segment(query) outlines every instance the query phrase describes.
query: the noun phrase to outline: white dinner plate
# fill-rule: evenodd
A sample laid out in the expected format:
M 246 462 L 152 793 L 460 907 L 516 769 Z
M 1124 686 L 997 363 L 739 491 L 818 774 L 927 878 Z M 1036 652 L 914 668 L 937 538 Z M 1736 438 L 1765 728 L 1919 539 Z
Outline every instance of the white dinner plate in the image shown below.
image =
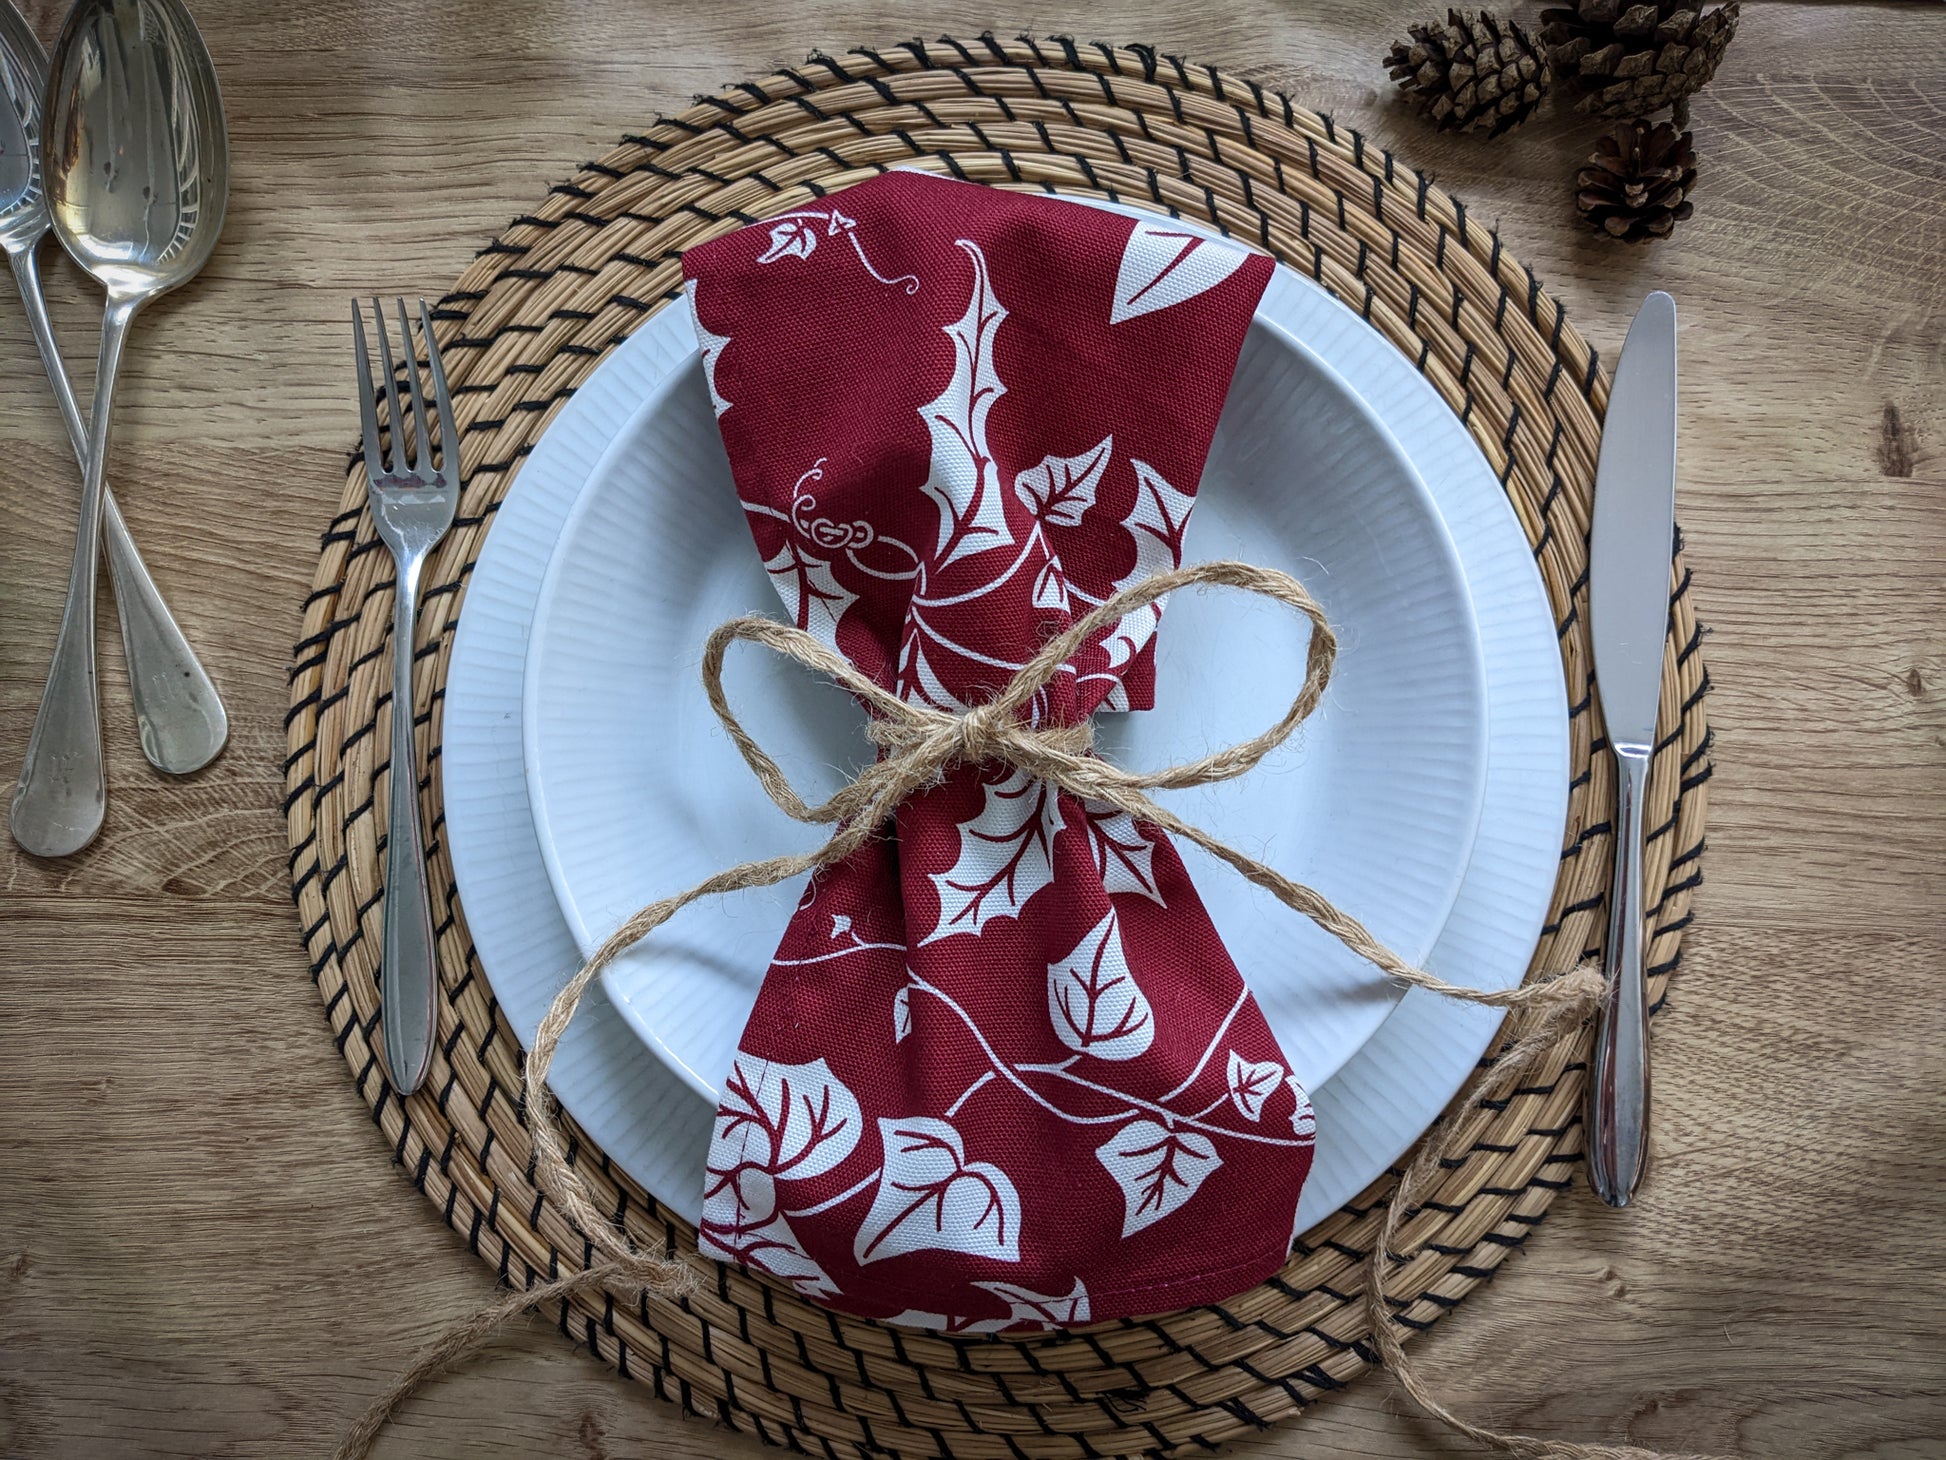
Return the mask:
M 1259 312 L 1305 344 L 1370 403 L 1420 473 L 1447 524 L 1474 603 L 1485 673 L 1489 733 L 1484 801 L 1470 865 L 1427 965 L 1451 980 L 1506 988 L 1524 974 L 1553 889 L 1566 804 L 1566 704 L 1551 611 L 1521 528 L 1492 473 L 1453 414 L 1400 353 L 1322 290 L 1280 268 Z M 451 853 L 472 939 L 500 1005 L 522 1041 L 530 1041 L 547 1006 L 581 956 L 552 892 L 526 793 L 520 720 L 527 641 L 543 576 L 577 493 L 642 401 L 689 358 L 694 344 L 683 310 L 665 309 L 616 350 L 579 390 L 529 458 L 500 508 L 469 582 L 449 673 L 440 763 Z M 1320 1147 L 1298 1211 L 1300 1229 L 1330 1213 L 1385 1169 L 1429 1124 L 1472 1068 L 1498 1023 L 1494 1013 L 1411 991 L 1343 1067 L 1311 1092 L 1320 1122 Z M 565 1037 L 551 1075 L 556 1096 L 607 1155 L 677 1213 L 696 1219 L 710 1125 L 710 1107 L 636 1037 L 609 997 L 593 991 Z
M 1438 510 L 1416 472 L 1364 401 L 1286 330 L 1260 319 L 1248 333 L 1185 537 L 1185 561 L 1237 558 L 1293 573 L 1321 603 L 1341 645 L 1326 698 L 1294 741 L 1246 777 L 1167 799 L 1187 818 L 1328 896 L 1413 963 L 1428 955 L 1459 891 L 1479 818 L 1487 736 L 1483 663 L 1462 568 Z M 709 630 L 740 613 L 782 614 L 734 491 L 700 363 L 692 358 L 652 389 L 597 462 L 571 510 L 544 580 L 528 645 L 523 719 L 528 790 L 555 893 L 584 957 L 633 912 L 734 864 L 809 847 L 829 832 L 792 823 L 766 797 L 706 703 L 696 668 Z M 1235 593 L 1175 594 L 1158 641 L 1155 709 L 1097 718 L 1103 752 L 1124 765 L 1156 769 L 1250 737 L 1281 716 L 1302 679 L 1308 625 L 1286 609 Z M 657 1052 L 712 1104 L 806 879 L 697 904 L 603 972 L 612 996 Z M 1323 1084 L 1376 1029 L 1403 991 L 1334 938 L 1196 846 L 1179 846 L 1210 917 L 1306 1089 Z M 736 713 L 814 801 L 872 758 L 860 707 L 783 657 L 741 650 L 726 676 Z

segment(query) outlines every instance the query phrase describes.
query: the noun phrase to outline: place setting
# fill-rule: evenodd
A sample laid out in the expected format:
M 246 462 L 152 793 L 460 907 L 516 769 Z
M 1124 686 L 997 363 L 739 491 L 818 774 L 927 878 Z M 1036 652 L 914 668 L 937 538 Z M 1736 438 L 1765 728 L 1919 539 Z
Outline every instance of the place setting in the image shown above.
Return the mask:
M 987 37 L 833 56 L 733 87 L 629 138 L 517 219 L 444 295 L 358 301 L 345 336 L 358 439 L 294 650 L 286 808 L 297 916 L 332 1030 L 396 1160 L 512 1294 L 447 1334 L 343 1440 L 360 1455 L 406 1396 L 530 1307 L 654 1393 L 770 1441 L 826 1453 L 1052 1457 L 1187 1453 L 1285 1419 L 1379 1363 L 1429 1412 L 1487 1446 L 1541 1444 L 1478 1429 L 1441 1406 L 1403 1347 L 1519 1249 L 1577 1168 L 1624 1223 L 1650 1144 L 1649 1007 L 1674 964 L 1703 826 L 1704 678 L 1675 536 L 1676 301 L 1651 291 L 1614 357 L 1603 360 L 1496 238 L 1392 153 L 1254 84 L 1133 49 Z

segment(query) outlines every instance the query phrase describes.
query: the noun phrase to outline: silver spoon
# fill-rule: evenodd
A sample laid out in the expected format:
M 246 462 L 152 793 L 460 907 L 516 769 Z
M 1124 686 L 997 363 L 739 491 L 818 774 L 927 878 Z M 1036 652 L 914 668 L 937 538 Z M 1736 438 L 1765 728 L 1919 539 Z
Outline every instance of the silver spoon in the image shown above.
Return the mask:
M 81 0 L 68 15 L 54 55 L 43 151 L 47 198 L 55 231 L 73 258 L 107 289 L 76 543 L 66 606 L 49 676 L 10 813 L 14 837 L 26 850 L 52 857 L 77 852 L 97 835 L 106 808 L 94 647 L 95 584 L 114 387 L 124 345 L 134 317 L 148 300 L 191 279 L 206 262 L 222 226 L 228 183 L 227 139 L 213 65 L 193 21 L 178 0 Z
M 221 750 L 227 735 L 227 718 L 221 700 L 169 610 L 138 551 L 111 492 L 104 485 L 104 546 L 115 590 L 141 744 L 149 761 L 163 771 L 182 775 L 202 768 Z M 0 81 L 7 95 L 0 102 L 0 243 L 12 267 L 31 328 L 79 464 L 86 470 L 87 429 L 49 322 L 37 261 L 38 250 L 51 225 L 43 191 L 40 158 L 42 100 L 47 89 L 48 61 L 37 37 L 15 7 L 0 0 Z

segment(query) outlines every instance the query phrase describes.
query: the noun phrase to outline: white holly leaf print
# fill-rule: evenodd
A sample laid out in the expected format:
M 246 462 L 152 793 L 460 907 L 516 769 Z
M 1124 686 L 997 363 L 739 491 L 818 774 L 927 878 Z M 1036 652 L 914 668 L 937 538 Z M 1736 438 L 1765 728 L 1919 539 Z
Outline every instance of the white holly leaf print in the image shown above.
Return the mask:
M 837 1296 L 839 1287 L 805 1249 L 778 1207 L 774 1178 L 766 1172 L 747 1167 L 721 1173 L 711 1167 L 698 1232 L 698 1250 L 704 1256 L 761 1270 L 791 1284 L 802 1296 L 814 1298 Z
M 1159 1221 L 1186 1203 L 1208 1176 L 1223 1164 L 1212 1142 L 1199 1132 L 1170 1130 L 1150 1119 L 1133 1120 L 1097 1150 L 1097 1158 L 1122 1188 L 1125 1200 L 1124 1238 Z
M 1301 1138 L 1314 1140 L 1316 1132 L 1316 1117 L 1307 1093 L 1294 1073 L 1287 1078 L 1286 1083 L 1292 1091 L 1295 1101 L 1291 1122 L 1294 1133 Z
M 1112 454 L 1112 433 L 1091 450 L 1072 457 L 1044 456 L 1040 464 L 1015 475 L 1015 495 L 1044 525 L 1079 527 L 1083 514 L 1094 505 L 1099 483 Z
M 911 1001 L 911 984 L 901 986 L 894 997 L 893 1014 L 895 1043 L 902 1043 L 911 1032 L 912 1026 Z
M 1062 961 L 1049 965 L 1047 993 L 1050 1019 L 1057 1037 L 1072 1051 L 1114 1061 L 1134 1059 L 1148 1050 L 1156 1034 L 1152 1008 L 1129 970 L 1116 913 L 1112 908 Z
M 1111 325 L 1187 300 L 1219 284 L 1240 268 L 1249 255 L 1236 245 L 1207 238 L 1180 225 L 1162 221 L 1140 221 L 1130 233 L 1118 271 L 1110 319 Z
M 768 264 L 785 257 L 809 258 L 816 246 L 817 236 L 813 220 L 823 220 L 826 215 L 820 214 L 792 214 L 783 216 L 770 228 L 769 245 L 756 261 L 760 264 Z
M 1227 1082 L 1230 1099 L 1240 1113 L 1251 1122 L 1260 1122 L 1263 1108 L 1270 1095 L 1286 1076 L 1285 1068 L 1276 1061 L 1256 1062 L 1246 1060 L 1233 1049 L 1228 1052 Z
M 960 933 L 978 933 L 994 917 L 1018 917 L 1027 900 L 1053 880 L 1052 846 L 1063 825 L 1056 788 L 1015 767 L 1004 779 L 984 784 L 984 805 L 979 815 L 958 825 L 959 847 L 954 867 L 945 874 L 930 874 L 941 904 L 938 923 L 921 945 Z
M 994 343 L 1001 323 L 1009 314 L 991 289 L 986 259 L 975 242 L 955 240 L 973 262 L 974 279 L 967 311 L 958 321 L 943 328 L 955 346 L 953 375 L 940 395 L 919 409 L 931 436 L 931 469 L 922 489 L 939 507 L 938 562 L 943 567 L 971 554 L 1012 544 L 996 465 L 987 448 L 986 420 L 993 403 L 1007 391 L 994 366 Z
M 1071 1291 L 1064 1296 L 1050 1297 L 1021 1286 L 1000 1281 L 977 1281 L 973 1285 L 997 1295 L 1010 1306 L 1010 1318 L 1004 1323 L 1033 1322 L 1049 1326 L 1087 1323 L 1090 1315 L 1089 1295 L 1081 1278 L 1077 1276 Z
M 707 1160 L 712 1176 L 753 1167 L 775 1178 L 802 1179 L 824 1174 L 852 1153 L 862 1135 L 862 1118 L 857 1099 L 821 1058 L 807 1064 L 784 1064 L 739 1051 L 724 1083 Z
M 1020 1200 L 1007 1173 L 990 1163 L 966 1160 L 961 1137 L 950 1123 L 932 1116 L 879 1119 L 883 1169 L 872 1206 L 854 1239 L 854 1258 L 860 1265 L 919 1250 L 955 1251 L 1006 1261 L 1019 1261 Z
M 711 398 L 714 414 L 720 418 L 733 404 L 723 397 L 718 388 L 716 376 L 717 366 L 723 351 L 730 341 L 730 337 L 710 331 L 702 322 L 698 306 L 698 282 L 692 280 L 686 290 L 693 323 L 698 340 L 706 387 Z
M 837 582 L 831 571 L 831 563 L 806 552 L 794 538 L 787 537 L 777 553 L 764 564 L 793 623 L 835 649 L 837 622 L 858 597 Z
M 1093 857 L 1104 887 L 1110 893 L 1135 893 L 1167 906 L 1153 872 L 1154 846 L 1140 831 L 1132 817 L 1110 803 L 1094 800 L 1082 802 Z

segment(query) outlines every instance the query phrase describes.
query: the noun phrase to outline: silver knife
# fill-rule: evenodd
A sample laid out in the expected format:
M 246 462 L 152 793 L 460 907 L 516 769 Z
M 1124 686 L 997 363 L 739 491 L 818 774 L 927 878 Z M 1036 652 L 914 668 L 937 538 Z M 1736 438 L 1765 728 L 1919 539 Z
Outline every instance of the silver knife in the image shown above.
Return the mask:
M 1599 450 L 1591 541 L 1590 606 L 1596 676 L 1607 735 L 1619 772 L 1615 866 L 1605 967 L 1607 984 L 1598 1024 L 1588 1103 L 1588 1157 L 1591 1186 L 1609 1206 L 1626 1206 L 1641 1180 L 1646 1160 L 1650 1086 L 1642 898 L 1643 816 L 1655 737 L 1668 618 L 1673 547 L 1677 391 L 1676 308 L 1669 293 L 1650 293 L 1631 324 L 1615 373 Z

